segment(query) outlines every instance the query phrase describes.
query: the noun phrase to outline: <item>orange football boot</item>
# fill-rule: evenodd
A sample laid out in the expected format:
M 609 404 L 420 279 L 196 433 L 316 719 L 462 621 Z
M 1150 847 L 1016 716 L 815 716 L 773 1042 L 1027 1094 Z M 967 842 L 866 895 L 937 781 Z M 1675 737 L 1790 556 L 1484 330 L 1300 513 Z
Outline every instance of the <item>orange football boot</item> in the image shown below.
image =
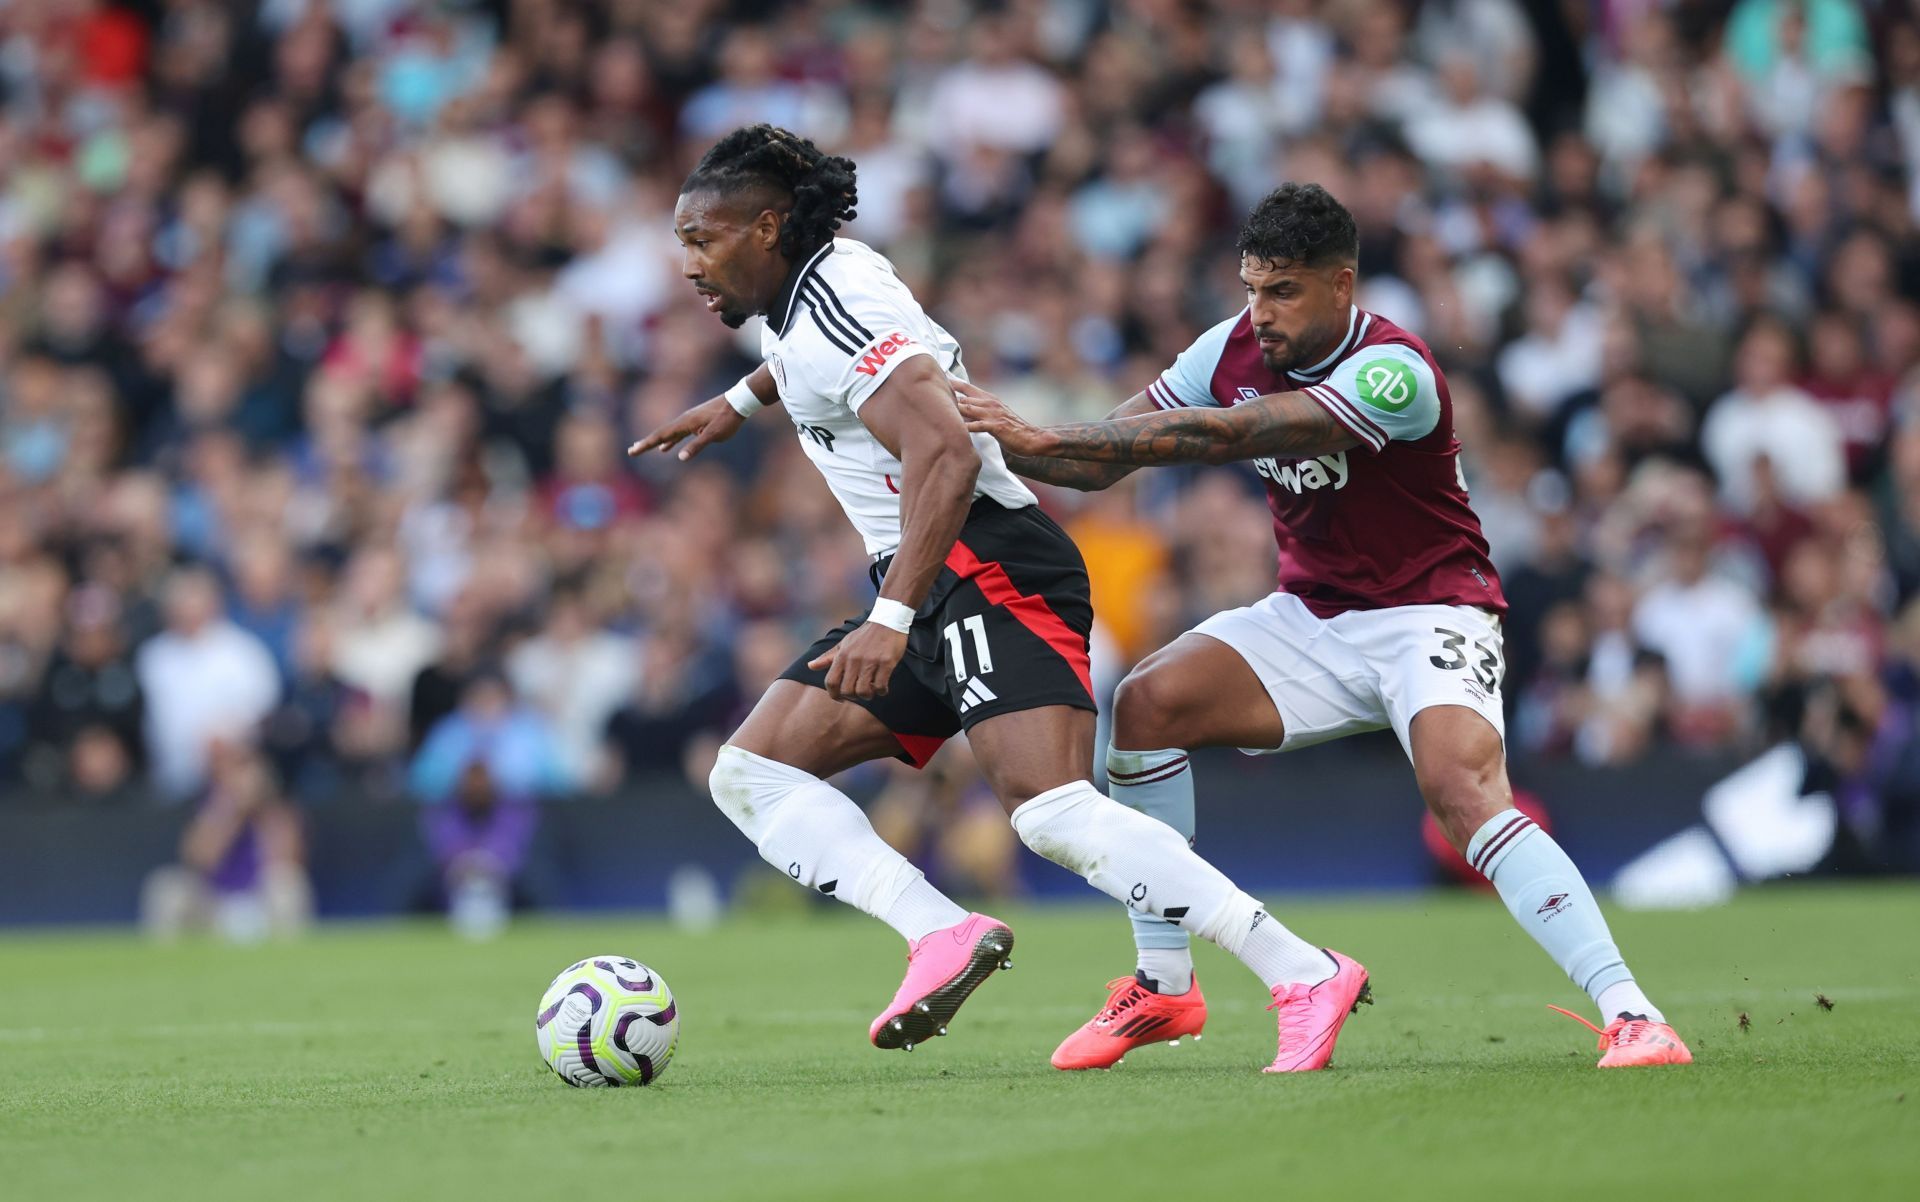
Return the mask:
M 1206 1003 L 1195 975 L 1188 992 L 1178 995 L 1159 994 L 1147 988 L 1138 977 L 1130 976 L 1108 981 L 1109 997 L 1099 1012 L 1058 1046 L 1051 1059 L 1052 1066 L 1063 1071 L 1113 1067 L 1135 1048 L 1162 1041 L 1175 1045 L 1187 1034 L 1199 1040 L 1207 1019 Z
M 1603 1029 L 1570 1011 L 1552 1005 L 1548 1007 L 1580 1023 L 1599 1036 L 1598 1050 L 1604 1053 L 1597 1066 L 1603 1068 L 1670 1064 L 1683 1065 L 1692 1063 L 1691 1052 L 1670 1025 L 1637 1015 L 1623 1014 L 1617 1016 Z

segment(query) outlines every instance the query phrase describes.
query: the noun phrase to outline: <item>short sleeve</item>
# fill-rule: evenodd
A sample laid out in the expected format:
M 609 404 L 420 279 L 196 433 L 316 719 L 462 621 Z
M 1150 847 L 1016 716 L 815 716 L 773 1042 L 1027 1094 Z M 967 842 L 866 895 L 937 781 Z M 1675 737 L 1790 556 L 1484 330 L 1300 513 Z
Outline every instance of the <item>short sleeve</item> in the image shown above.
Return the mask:
M 1162 409 L 1174 409 L 1186 407 L 1221 407 L 1211 391 L 1211 383 L 1228 338 L 1241 316 L 1237 315 L 1208 330 L 1176 358 L 1173 364 L 1147 386 L 1149 399 Z
M 1429 435 L 1439 423 L 1440 407 L 1436 380 L 1426 361 L 1414 349 L 1397 343 L 1363 348 L 1339 364 L 1325 381 L 1301 389 L 1328 410 L 1356 439 L 1376 453 L 1390 441 L 1413 441 Z
M 856 413 L 902 363 L 917 355 L 935 356 L 935 351 L 912 332 L 926 326 L 917 304 L 902 286 L 863 294 L 847 288 L 836 289 L 817 275 L 802 283 L 801 299 L 809 311 L 798 319 L 813 324 L 823 341 L 821 354 L 812 365 L 829 395 L 845 404 Z

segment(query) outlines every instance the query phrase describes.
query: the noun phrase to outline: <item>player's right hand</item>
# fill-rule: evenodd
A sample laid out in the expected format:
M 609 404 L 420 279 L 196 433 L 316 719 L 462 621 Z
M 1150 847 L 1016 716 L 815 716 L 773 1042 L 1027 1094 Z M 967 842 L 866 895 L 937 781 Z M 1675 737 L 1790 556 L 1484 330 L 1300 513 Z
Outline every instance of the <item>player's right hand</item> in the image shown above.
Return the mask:
M 656 429 L 631 445 L 627 452 L 630 457 L 636 457 L 654 449 L 666 453 L 684 440 L 691 438 L 676 456 L 682 461 L 688 461 L 707 445 L 731 438 L 745 423 L 746 419 L 735 410 L 722 395 L 706 401 Z
M 867 622 L 858 627 L 844 639 L 807 665 L 812 670 L 826 669 L 823 686 L 833 700 L 868 700 L 888 694 L 891 677 L 905 653 L 908 641 L 906 634 L 872 622 Z
M 986 433 L 995 439 L 1009 453 L 1034 457 L 1046 455 L 1044 430 L 1025 421 L 994 394 L 969 382 L 955 380 L 952 384 L 958 407 L 970 433 Z

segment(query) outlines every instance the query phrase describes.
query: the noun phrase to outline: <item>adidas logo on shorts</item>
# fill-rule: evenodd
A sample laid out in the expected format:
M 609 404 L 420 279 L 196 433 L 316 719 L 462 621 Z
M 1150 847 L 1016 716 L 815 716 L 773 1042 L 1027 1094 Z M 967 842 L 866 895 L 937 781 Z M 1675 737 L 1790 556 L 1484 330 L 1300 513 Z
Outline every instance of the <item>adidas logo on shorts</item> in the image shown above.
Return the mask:
M 960 710 L 963 714 L 980 704 L 997 699 L 997 695 L 977 676 L 969 679 L 960 699 Z

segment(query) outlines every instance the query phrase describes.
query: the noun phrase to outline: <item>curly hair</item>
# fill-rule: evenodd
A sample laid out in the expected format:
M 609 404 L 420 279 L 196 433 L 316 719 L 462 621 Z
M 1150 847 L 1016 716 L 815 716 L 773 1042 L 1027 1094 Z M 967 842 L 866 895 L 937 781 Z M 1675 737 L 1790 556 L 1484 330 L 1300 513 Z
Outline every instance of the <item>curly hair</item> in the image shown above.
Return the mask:
M 1242 255 L 1274 262 L 1291 262 L 1316 267 L 1358 258 L 1358 231 L 1351 213 L 1319 184 L 1287 183 L 1267 194 L 1252 210 L 1238 235 L 1237 248 Z
M 848 158 L 823 153 L 813 142 L 785 129 L 765 123 L 737 129 L 724 136 L 701 157 L 681 192 L 707 191 L 733 195 L 756 188 L 791 196 L 792 204 L 781 229 L 781 252 L 790 260 L 800 260 L 833 237 L 835 230 L 856 216 L 856 165 Z

